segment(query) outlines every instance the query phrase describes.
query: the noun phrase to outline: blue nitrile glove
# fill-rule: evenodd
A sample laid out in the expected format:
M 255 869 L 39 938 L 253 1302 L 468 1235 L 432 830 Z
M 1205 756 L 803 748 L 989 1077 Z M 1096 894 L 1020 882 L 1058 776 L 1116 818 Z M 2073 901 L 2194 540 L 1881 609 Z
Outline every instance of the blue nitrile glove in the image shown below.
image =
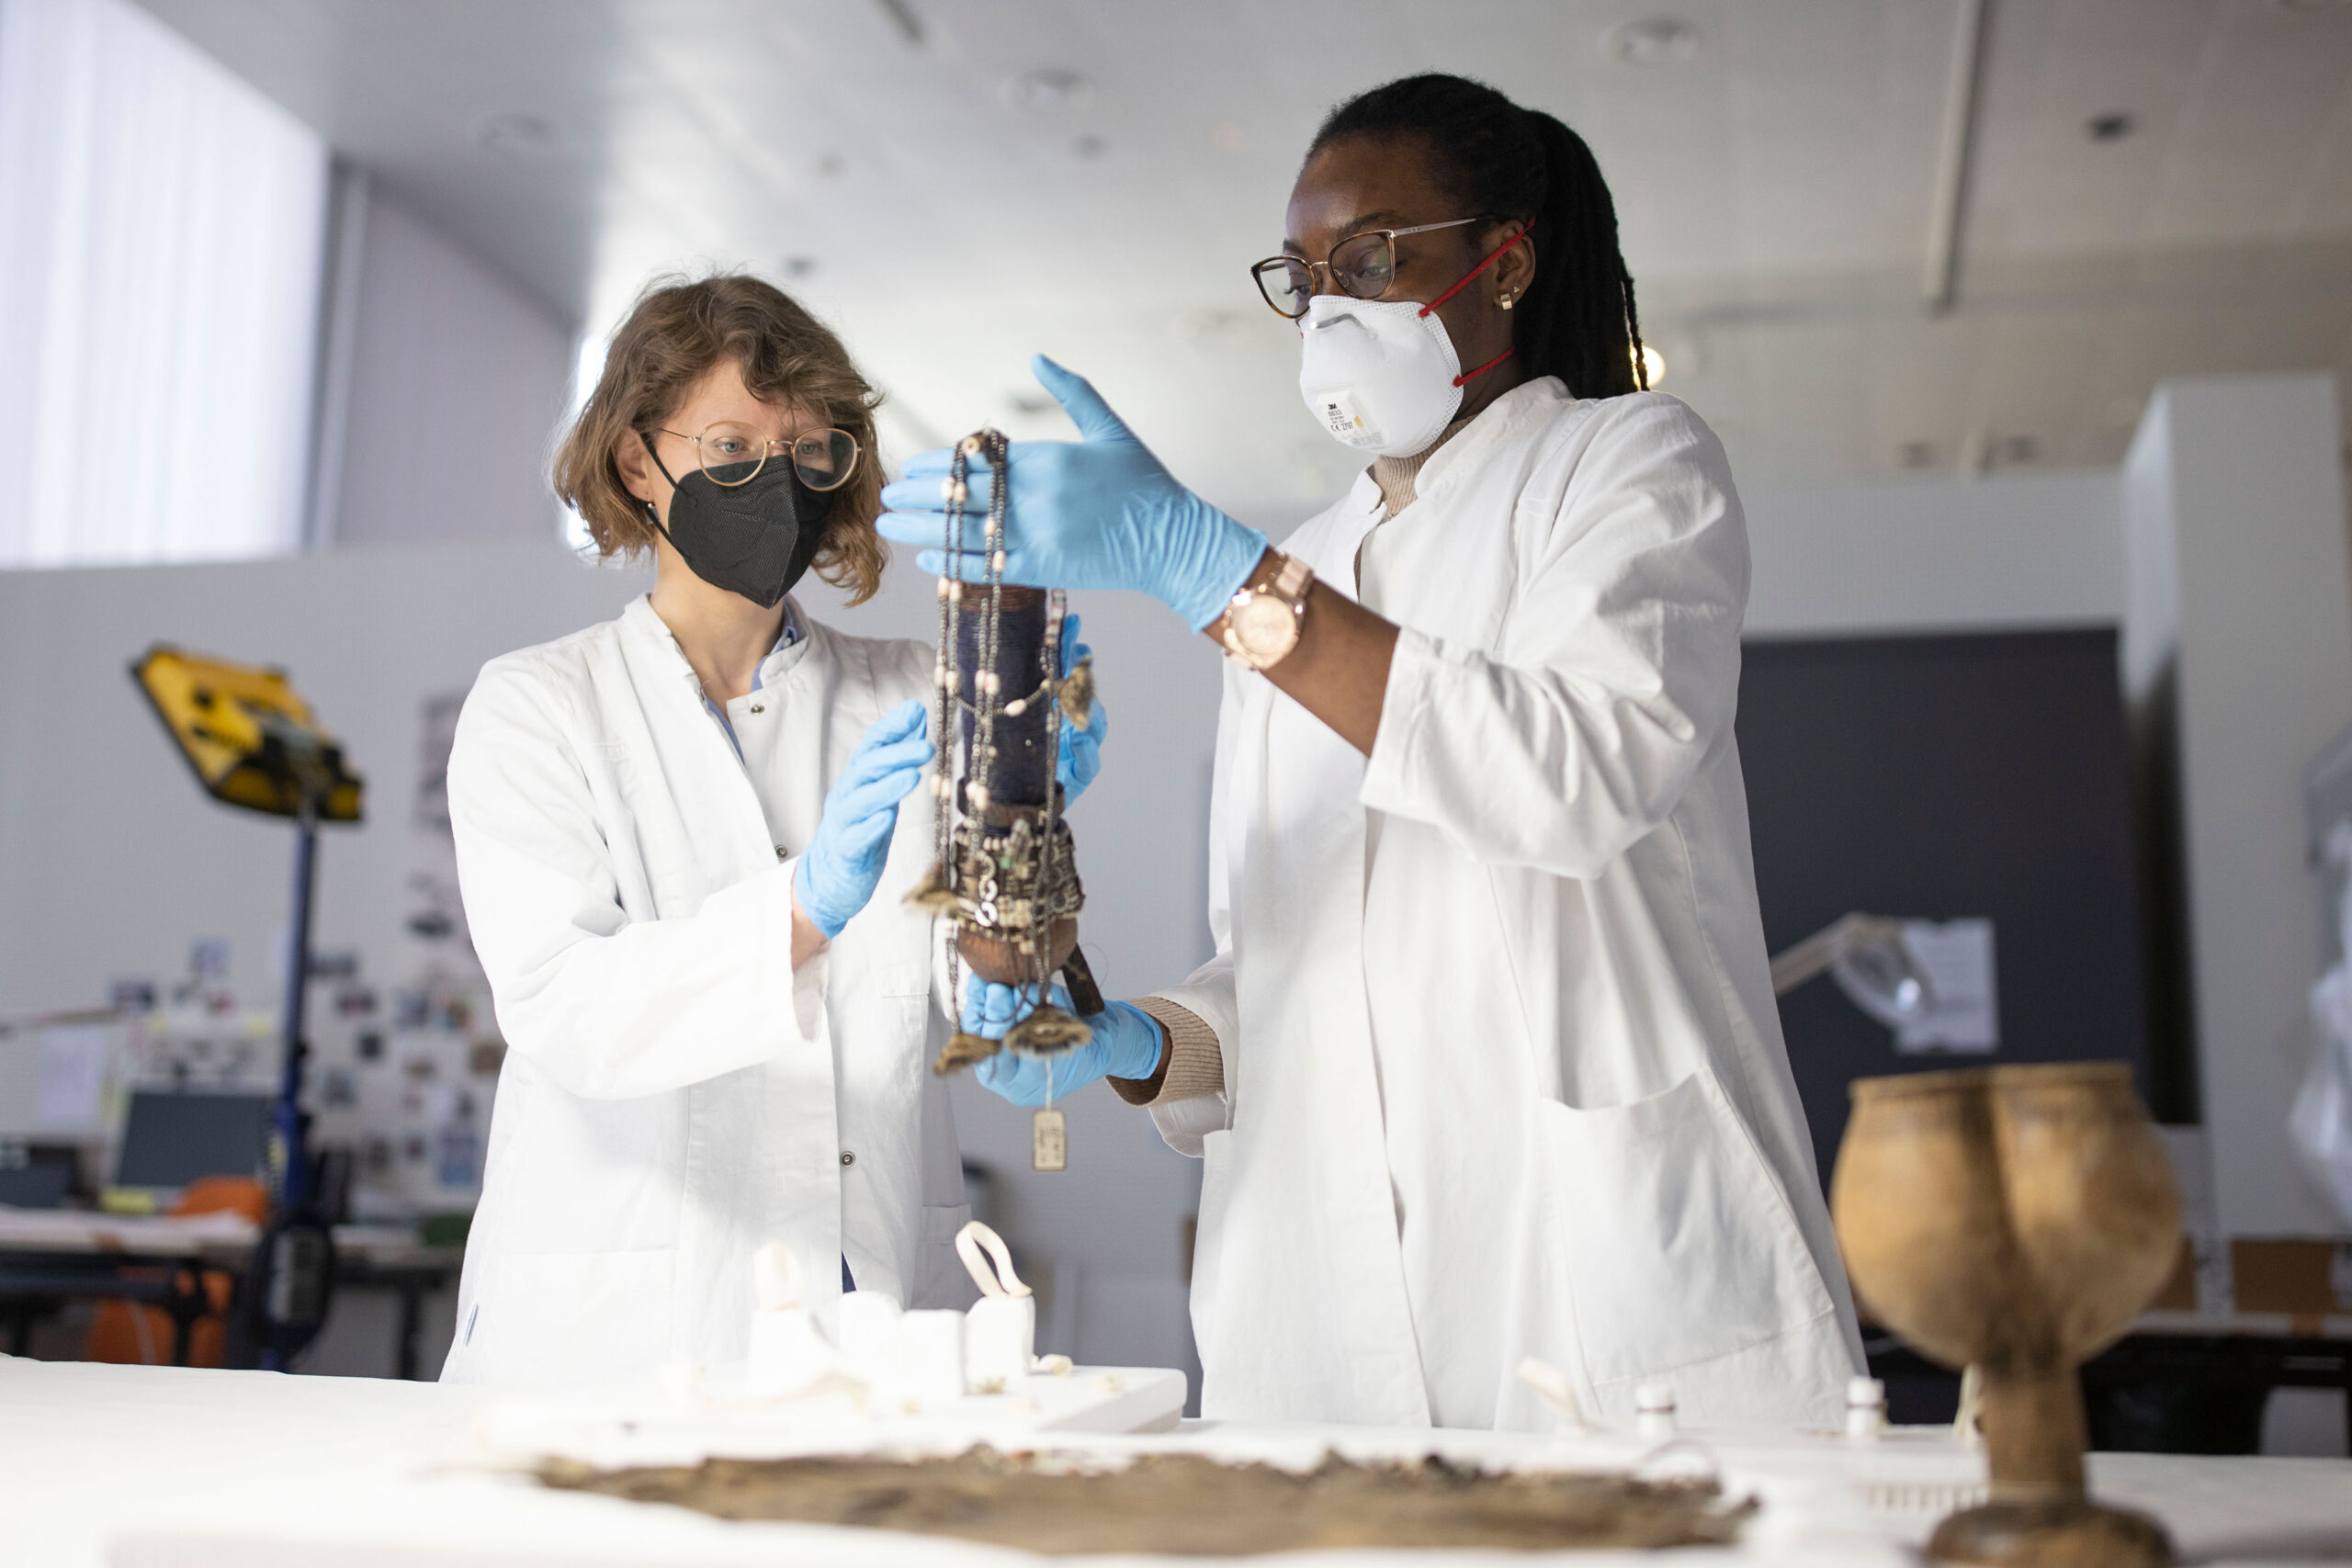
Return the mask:
M 1051 1096 L 1057 1100 L 1101 1077 L 1148 1078 L 1158 1069 L 1163 1048 L 1161 1027 L 1139 1008 L 1115 1000 L 1102 1013 L 1082 1021 L 1094 1032 L 1091 1042 L 1050 1057 Z M 1007 1050 L 984 1060 L 975 1070 L 979 1083 L 1016 1105 L 1041 1106 L 1048 1102 L 1048 1058 Z M 962 1010 L 964 1030 L 998 1040 L 1032 1008 L 1017 989 L 973 977 Z M 1051 987 L 1050 1001 L 1068 1011 L 1073 1006 L 1065 987 Z
M 1075 801 L 1098 775 L 1101 766 L 1101 744 L 1107 732 L 1107 717 L 1100 696 L 1093 698 L 1088 724 L 1082 728 L 1069 723 L 1066 715 L 1061 728 L 1057 773 L 1066 804 Z M 1077 640 L 1080 616 L 1071 613 L 1063 621 L 1061 671 L 1066 677 L 1079 660 L 1091 657 L 1091 647 Z
M 1014 442 L 1010 448 L 1011 491 L 1003 581 L 1027 586 L 1140 591 L 1162 601 L 1198 631 L 1216 619 L 1253 570 L 1268 544 L 1264 535 L 1236 521 L 1178 483 L 1084 379 L 1040 355 L 1033 359 L 1033 371 L 1079 426 L 1080 442 Z M 884 489 L 879 531 L 893 541 L 929 547 L 918 558 L 922 570 L 945 576 L 944 483 L 952 454 L 944 448 L 918 455 L 904 466 L 904 478 Z M 988 502 L 987 468 L 975 461 L 968 489 L 967 547 L 956 575 L 979 581 L 986 569 L 978 550 Z
M 926 735 L 925 705 L 920 699 L 908 699 L 875 721 L 828 792 L 818 829 L 799 861 L 794 887 L 800 908 L 829 941 L 870 900 L 885 866 L 899 802 L 919 784 L 934 751 Z

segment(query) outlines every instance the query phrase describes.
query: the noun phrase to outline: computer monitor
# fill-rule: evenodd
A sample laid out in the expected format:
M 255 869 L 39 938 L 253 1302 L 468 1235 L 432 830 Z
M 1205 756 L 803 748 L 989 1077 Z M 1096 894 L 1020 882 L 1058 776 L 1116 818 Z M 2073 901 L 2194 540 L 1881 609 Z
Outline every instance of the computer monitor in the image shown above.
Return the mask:
M 209 1176 L 260 1177 L 264 1174 L 272 1096 L 244 1093 L 191 1091 L 136 1090 L 131 1094 L 116 1166 L 115 1189 L 164 1195 Z

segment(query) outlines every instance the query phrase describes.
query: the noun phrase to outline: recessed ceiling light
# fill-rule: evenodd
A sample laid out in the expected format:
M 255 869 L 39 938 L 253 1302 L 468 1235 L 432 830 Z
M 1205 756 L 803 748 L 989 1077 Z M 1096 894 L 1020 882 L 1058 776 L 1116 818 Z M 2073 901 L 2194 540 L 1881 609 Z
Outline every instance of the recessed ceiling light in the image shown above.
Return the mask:
M 1645 343 L 1641 348 L 1641 362 L 1645 372 L 1647 387 L 1655 389 L 1661 386 L 1666 375 L 1666 360 L 1658 349 L 1650 344 Z
M 1622 64 L 1645 69 L 1664 67 L 1682 63 L 1696 56 L 1701 34 L 1695 26 L 1679 18 L 1661 17 L 1625 22 L 1603 34 L 1603 49 Z
M 1077 71 L 1062 68 L 1038 68 L 1008 79 L 1002 90 L 1006 102 L 1013 107 L 1032 114 L 1053 115 L 1067 113 L 1082 107 L 1092 101 L 1094 87 L 1091 79 Z
M 490 150 L 503 153 L 534 154 L 549 151 L 557 144 L 554 128 L 542 117 L 521 111 L 497 111 L 478 116 L 470 126 L 471 140 Z
M 2091 117 L 2086 123 L 2086 133 L 2094 141 L 2113 141 L 2127 138 L 2136 128 L 2136 121 L 2131 114 L 2120 111 L 2109 111 Z

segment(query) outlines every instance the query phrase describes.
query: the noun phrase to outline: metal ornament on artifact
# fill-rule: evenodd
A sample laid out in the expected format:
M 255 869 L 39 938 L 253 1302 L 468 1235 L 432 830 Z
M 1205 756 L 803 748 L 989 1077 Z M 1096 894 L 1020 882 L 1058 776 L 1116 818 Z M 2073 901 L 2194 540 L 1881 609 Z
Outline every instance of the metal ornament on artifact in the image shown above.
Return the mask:
M 1091 712 L 1093 680 L 1086 660 L 1062 674 L 1063 592 L 1005 584 L 1008 442 L 991 428 L 966 437 L 955 447 L 945 485 L 947 576 L 941 578 L 935 720 L 936 863 L 909 901 L 952 919 L 956 935 L 948 956 L 951 986 L 967 965 L 977 979 L 1012 987 L 1034 1008 L 999 1041 L 959 1029 L 933 1064 L 941 1076 L 986 1060 L 1002 1048 L 1049 1058 L 1091 1038 L 1081 1019 L 1047 1000 L 1047 984 L 1060 971 L 1079 1014 L 1099 1013 L 1102 1001 L 1077 943 L 1077 917 L 1084 903 L 1057 767 L 1064 722 L 1084 725 Z M 1033 1163 L 1037 1169 L 1060 1169 L 1065 1147 L 1062 1113 L 1052 1109 L 1037 1114 Z M 988 501 L 977 548 L 968 539 L 974 459 L 987 473 Z M 978 559 L 980 581 L 966 583 L 962 567 Z

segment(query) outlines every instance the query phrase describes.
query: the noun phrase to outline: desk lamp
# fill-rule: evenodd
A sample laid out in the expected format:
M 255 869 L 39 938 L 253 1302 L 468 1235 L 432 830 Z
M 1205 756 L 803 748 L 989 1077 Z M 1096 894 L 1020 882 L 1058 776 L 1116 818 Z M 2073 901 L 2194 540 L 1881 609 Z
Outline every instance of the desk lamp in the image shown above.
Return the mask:
M 131 666 L 131 674 L 208 795 L 228 805 L 294 820 L 296 830 L 289 942 L 280 1032 L 281 1070 L 268 1139 L 269 1217 L 245 1277 L 236 1321 L 263 1369 L 282 1371 L 322 1327 L 334 1280 L 332 1233 L 315 1201 L 315 1175 L 307 1143 L 310 1119 L 300 1105 L 306 1048 L 302 1040 L 318 823 L 361 821 L 363 781 L 345 767 L 339 745 L 319 727 L 308 704 L 293 691 L 283 670 L 239 665 L 157 645 Z
M 1895 919 L 1856 912 L 1849 914 L 1772 957 L 1770 969 L 1776 996 L 1785 995 L 1826 972 L 1856 1008 L 1891 1029 L 1925 1015 L 1934 1004 L 1933 988 L 1904 939 L 1902 921 Z

